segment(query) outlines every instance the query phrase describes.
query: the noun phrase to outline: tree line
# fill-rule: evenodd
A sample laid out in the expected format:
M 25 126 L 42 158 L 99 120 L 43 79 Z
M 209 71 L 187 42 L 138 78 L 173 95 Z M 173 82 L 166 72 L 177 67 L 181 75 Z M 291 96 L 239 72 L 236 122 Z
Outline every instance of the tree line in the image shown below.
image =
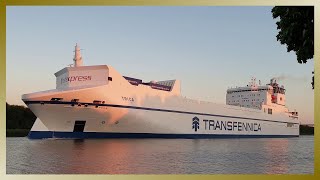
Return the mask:
M 30 130 L 34 123 L 36 119 L 36 117 L 30 109 L 26 107 L 19 105 L 11 105 L 7 103 L 6 104 L 6 129 L 26 129 Z

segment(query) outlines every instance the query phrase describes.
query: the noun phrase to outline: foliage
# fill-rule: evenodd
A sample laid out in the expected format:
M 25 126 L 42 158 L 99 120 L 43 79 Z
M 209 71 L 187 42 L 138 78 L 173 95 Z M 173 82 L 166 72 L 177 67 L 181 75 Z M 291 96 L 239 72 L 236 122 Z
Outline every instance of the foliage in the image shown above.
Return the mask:
M 314 135 L 314 127 L 311 127 L 307 125 L 300 125 L 300 135 Z
M 13 105 L 9 105 L 7 102 L 6 105 L 6 128 L 9 129 L 31 129 L 32 126 L 35 121 L 36 117 L 29 108 L 23 107 L 25 106 Z
M 296 7 L 277 6 L 272 9 L 273 17 L 274 18 L 280 17 L 280 19 L 277 23 L 277 29 L 280 30 L 277 36 L 277 40 L 281 42 L 281 44 L 286 44 L 288 52 L 292 51 L 296 52 L 298 63 L 306 63 L 308 59 L 312 59 L 314 54 L 314 7 L 310 6 Z
M 308 59 L 312 59 L 314 55 L 314 6 L 277 6 L 272 9 L 273 18 L 281 18 L 276 23 L 279 30 L 277 37 L 276 35 L 278 41 L 282 44 L 287 44 L 287 52 L 295 51 L 297 58 L 298 63 L 306 63 Z M 312 80 L 312 86 L 314 89 L 314 80 Z
M 27 136 L 30 130 L 28 129 L 7 129 L 6 132 L 6 137 L 23 137 Z

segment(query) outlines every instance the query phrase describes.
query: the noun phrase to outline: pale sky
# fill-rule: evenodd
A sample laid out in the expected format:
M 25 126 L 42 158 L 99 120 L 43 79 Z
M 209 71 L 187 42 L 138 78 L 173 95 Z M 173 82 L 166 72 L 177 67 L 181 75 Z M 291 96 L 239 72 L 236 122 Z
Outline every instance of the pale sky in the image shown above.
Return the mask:
M 297 63 L 295 52 L 288 53 L 285 45 L 281 45 L 276 39 L 277 32 L 276 25 L 271 13 L 272 7 L 140 7 L 118 7 L 114 6 L 96 7 L 22 7 L 8 6 L 7 14 L 7 103 L 22 105 L 21 94 L 51 89 L 55 89 L 55 78 L 54 73 L 72 63 L 74 46 L 76 42 L 80 44 L 85 65 L 110 65 L 123 75 L 141 79 L 145 81 L 156 80 L 181 79 L 182 95 L 191 98 L 225 104 L 226 89 L 230 86 L 245 86 L 253 76 L 264 84 L 269 82 L 270 78 L 280 76 L 284 78 L 278 82 L 286 87 L 286 93 L 287 107 L 291 110 L 296 109 L 299 113 L 302 124 L 314 122 L 314 92 L 311 87 L 311 79 L 314 66 L 314 59 L 305 64 Z

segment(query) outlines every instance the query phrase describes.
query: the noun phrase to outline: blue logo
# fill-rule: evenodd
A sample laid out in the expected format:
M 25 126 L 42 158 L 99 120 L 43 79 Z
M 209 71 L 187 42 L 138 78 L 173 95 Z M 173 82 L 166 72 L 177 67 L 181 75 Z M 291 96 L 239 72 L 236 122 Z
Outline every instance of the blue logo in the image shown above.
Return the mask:
M 195 131 L 196 133 L 199 128 L 199 118 L 195 117 L 192 119 L 192 129 L 196 130 Z

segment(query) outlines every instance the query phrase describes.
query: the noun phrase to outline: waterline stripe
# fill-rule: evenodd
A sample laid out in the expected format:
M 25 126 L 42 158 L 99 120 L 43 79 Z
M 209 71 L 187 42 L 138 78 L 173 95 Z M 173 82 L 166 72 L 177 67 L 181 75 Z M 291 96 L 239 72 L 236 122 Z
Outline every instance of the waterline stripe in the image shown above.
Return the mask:
M 282 138 L 295 137 L 299 137 L 299 135 L 252 135 L 230 134 L 168 134 L 146 133 L 121 133 L 99 132 L 69 132 L 37 131 L 30 131 L 28 137 L 30 139 L 34 139 L 57 138 L 63 138 L 78 139 L 101 138 L 128 138 L 126 139 L 135 138 L 152 138 L 175 139 L 202 139 L 223 138 Z
M 166 109 L 150 108 L 145 107 L 129 106 L 124 105 L 106 104 L 98 104 L 81 102 L 74 103 L 76 102 L 55 101 L 25 101 L 26 104 L 42 104 L 40 103 L 49 104 L 64 104 L 69 105 L 73 104 L 76 106 L 77 104 L 81 104 L 82 105 L 86 104 L 89 106 L 101 106 L 114 107 L 132 109 L 136 109 L 152 111 L 168 112 L 175 113 L 186 114 L 201 115 L 208 116 L 221 117 L 230 118 L 241 119 L 252 120 L 263 121 L 272 122 L 283 123 L 300 124 L 298 123 L 292 122 L 288 122 L 272 120 L 264 119 L 252 118 L 233 116 L 222 115 L 214 114 L 202 113 L 186 111 L 170 110 Z

